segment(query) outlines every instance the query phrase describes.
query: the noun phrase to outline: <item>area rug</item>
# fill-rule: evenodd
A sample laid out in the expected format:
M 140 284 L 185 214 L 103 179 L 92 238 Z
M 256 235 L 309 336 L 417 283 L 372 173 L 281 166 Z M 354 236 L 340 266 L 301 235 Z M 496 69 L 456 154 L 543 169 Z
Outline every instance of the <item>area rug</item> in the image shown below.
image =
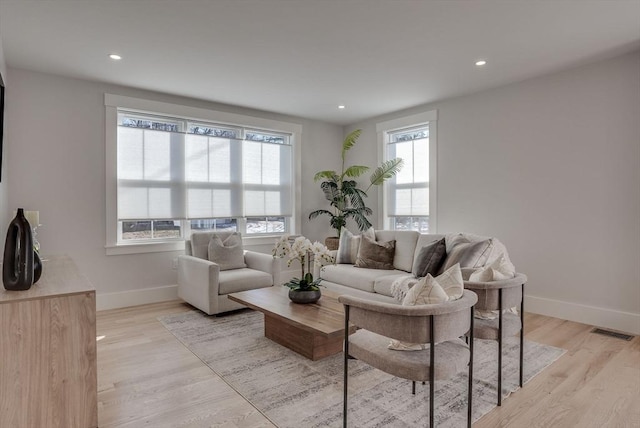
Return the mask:
M 209 317 L 198 311 L 166 316 L 158 318 L 169 331 L 236 391 L 280 428 L 342 427 L 343 359 L 341 354 L 313 362 L 263 336 L 263 314 L 249 310 L 244 310 L 220 317 Z M 356 360 L 349 360 L 349 427 L 414 427 L 428 425 L 429 397 L 429 385 L 417 385 L 416 395 L 411 394 L 411 382 L 391 376 Z M 496 406 L 497 394 L 497 341 L 475 340 L 473 420 L 477 420 Z M 435 421 L 438 427 L 466 427 L 468 378 L 466 370 L 449 380 L 435 382 Z M 564 350 L 525 340 L 524 353 L 525 365 L 524 378 L 528 381 L 563 354 Z M 503 363 L 503 390 L 505 395 L 518 389 L 519 351 L 518 341 L 515 337 L 505 341 Z

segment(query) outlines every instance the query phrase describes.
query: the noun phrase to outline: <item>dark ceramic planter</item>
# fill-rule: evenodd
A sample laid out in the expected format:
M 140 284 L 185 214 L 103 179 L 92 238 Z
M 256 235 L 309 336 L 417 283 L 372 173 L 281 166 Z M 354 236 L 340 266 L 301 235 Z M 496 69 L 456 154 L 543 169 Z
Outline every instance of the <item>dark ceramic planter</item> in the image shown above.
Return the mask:
M 295 303 L 305 304 L 314 303 L 320 299 L 321 295 L 321 290 L 308 290 L 304 291 L 298 290 L 289 290 L 289 299 Z

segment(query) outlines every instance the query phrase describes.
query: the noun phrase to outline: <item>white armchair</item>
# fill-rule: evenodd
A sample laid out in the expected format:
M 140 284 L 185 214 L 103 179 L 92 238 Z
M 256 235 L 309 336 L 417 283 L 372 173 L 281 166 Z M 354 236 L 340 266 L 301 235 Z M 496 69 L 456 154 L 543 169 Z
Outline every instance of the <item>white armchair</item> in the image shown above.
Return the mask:
M 208 260 L 208 248 L 209 242 L 214 233 L 220 236 L 224 240 L 231 232 L 219 232 L 207 231 L 192 233 L 191 240 L 185 241 L 185 255 L 178 257 L 178 296 L 185 301 L 206 313 L 212 315 L 243 308 L 244 306 L 232 301 L 227 298 L 227 294 L 254 289 L 268 287 L 280 283 L 280 267 L 279 260 L 275 259 L 270 255 L 251 251 L 244 251 L 245 268 L 226 270 L 220 270 L 220 265 Z

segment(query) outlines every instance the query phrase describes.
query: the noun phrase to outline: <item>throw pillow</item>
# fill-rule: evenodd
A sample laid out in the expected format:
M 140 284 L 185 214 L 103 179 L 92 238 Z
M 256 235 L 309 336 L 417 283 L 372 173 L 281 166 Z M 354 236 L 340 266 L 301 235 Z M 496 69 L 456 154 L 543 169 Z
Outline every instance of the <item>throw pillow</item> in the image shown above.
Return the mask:
M 215 234 L 211 237 L 208 248 L 208 259 L 213 262 L 217 263 L 220 267 L 221 271 L 247 267 L 244 261 L 244 253 L 242 245 L 242 239 L 240 233 L 234 233 L 230 235 L 223 241 L 219 235 Z
M 434 241 L 422 247 L 414 261 L 412 272 L 416 277 L 425 277 L 427 274 L 436 275 L 440 268 L 446 257 L 446 250 L 445 239 L 444 239 Z
M 461 269 L 458 263 L 435 278 L 429 274 L 422 280 L 408 291 L 402 303 L 405 306 L 424 304 L 429 304 L 442 303 L 459 299 L 463 295 L 464 285 Z
M 478 282 L 487 282 L 507 279 L 515 277 L 515 268 L 511 262 L 504 257 L 498 258 L 492 263 L 480 269 L 475 270 L 469 277 L 469 281 Z
M 362 238 L 362 236 L 366 236 L 374 240 L 375 240 L 375 230 L 371 227 L 366 231 L 359 235 L 353 235 L 350 231 L 343 227 L 340 236 L 339 246 L 336 257 L 336 264 L 354 264 L 356 261 L 358 252 Z
M 367 236 L 363 236 L 357 255 L 355 266 L 361 268 L 392 270 L 394 269 L 393 262 L 395 251 L 395 240 L 380 242 L 375 241 Z
M 488 240 L 473 242 L 464 242 L 461 240 L 455 240 L 449 250 L 447 250 L 447 256 L 445 260 L 443 270 L 445 270 L 458 263 L 464 268 L 470 267 L 475 268 L 481 267 L 485 265 L 493 248 L 493 239 L 486 239 Z
M 435 279 L 430 273 L 408 291 L 402 303 L 405 306 L 409 306 L 425 304 L 436 304 L 456 300 L 463 296 L 463 281 L 460 266 L 456 264 Z M 427 344 L 420 344 L 404 342 L 392 339 L 387 349 L 405 351 L 410 351 L 426 349 Z

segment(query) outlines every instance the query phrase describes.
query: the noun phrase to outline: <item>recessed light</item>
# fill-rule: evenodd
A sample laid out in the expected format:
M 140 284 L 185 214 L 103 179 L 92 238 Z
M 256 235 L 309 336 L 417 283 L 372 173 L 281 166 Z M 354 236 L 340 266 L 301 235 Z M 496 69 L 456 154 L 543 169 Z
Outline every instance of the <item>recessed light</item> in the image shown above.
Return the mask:
M 115 54 L 110 54 L 109 57 L 110 58 L 113 60 L 120 60 L 123 58 L 119 55 Z
M 338 105 L 338 109 L 345 109 L 345 105 Z
M 483 66 L 487 64 L 487 61 L 485 60 L 479 60 L 475 62 L 475 65 L 478 66 Z

